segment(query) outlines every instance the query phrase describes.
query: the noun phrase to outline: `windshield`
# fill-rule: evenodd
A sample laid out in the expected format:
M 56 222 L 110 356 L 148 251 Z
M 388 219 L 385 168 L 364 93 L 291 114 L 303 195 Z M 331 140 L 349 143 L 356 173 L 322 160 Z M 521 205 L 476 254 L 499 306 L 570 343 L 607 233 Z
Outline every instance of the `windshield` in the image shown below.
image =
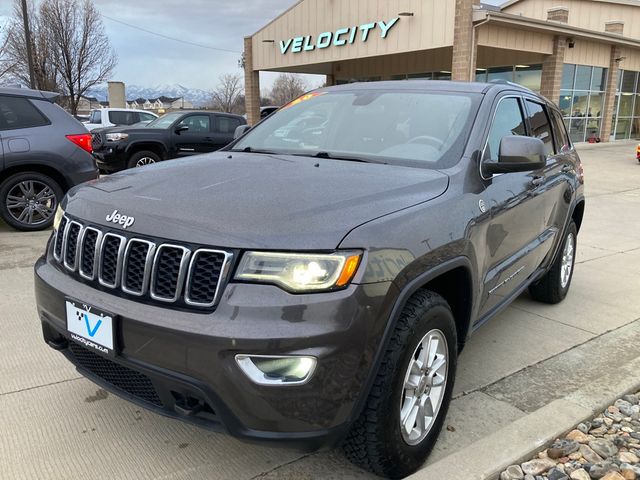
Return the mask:
M 173 112 L 164 115 L 152 121 L 146 125 L 147 128 L 166 129 L 168 128 L 184 114 L 184 112 Z
M 368 89 L 356 91 L 315 92 L 306 95 L 288 105 L 251 130 L 231 148 L 236 151 L 250 151 L 314 156 L 389 163 L 406 161 L 417 162 L 430 168 L 444 168 L 455 164 L 460 158 L 479 98 L 475 95 L 446 92 L 422 92 L 410 90 L 382 91 Z

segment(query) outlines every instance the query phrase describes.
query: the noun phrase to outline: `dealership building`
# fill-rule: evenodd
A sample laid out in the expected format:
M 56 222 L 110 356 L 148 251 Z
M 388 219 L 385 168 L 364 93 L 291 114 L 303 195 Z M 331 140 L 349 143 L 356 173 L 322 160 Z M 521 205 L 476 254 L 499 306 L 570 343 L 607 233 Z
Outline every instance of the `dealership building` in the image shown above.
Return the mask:
M 302 73 L 326 75 L 328 85 L 360 81 L 430 79 L 435 80 L 490 81 L 499 79 L 516 82 L 542 94 L 560 106 L 573 142 L 580 142 L 599 136 L 603 141 L 640 138 L 640 0 L 507 0 L 499 7 L 482 4 L 479 0 L 301 0 L 244 41 L 246 104 L 249 122 L 253 123 L 259 119 L 261 71 Z

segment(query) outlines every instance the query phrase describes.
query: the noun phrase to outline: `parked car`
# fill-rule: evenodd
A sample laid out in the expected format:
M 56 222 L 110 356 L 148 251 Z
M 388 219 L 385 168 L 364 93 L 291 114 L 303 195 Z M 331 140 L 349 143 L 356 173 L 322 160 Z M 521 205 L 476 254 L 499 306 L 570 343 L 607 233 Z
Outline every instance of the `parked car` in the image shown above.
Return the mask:
M 246 124 L 245 118 L 236 115 L 204 111 L 178 111 L 166 114 L 141 128 L 121 127 L 97 130 L 93 132 L 93 145 L 95 158 L 100 169 L 106 172 L 113 172 L 129 168 L 139 167 L 170 159 L 215 151 L 220 149 L 232 141 L 236 127 Z
M 95 109 L 91 111 L 88 123 L 85 125 L 89 131 L 101 128 L 117 126 L 129 126 L 144 121 L 149 122 L 159 117 L 155 113 L 143 110 L 131 109 L 107 108 Z
M 269 116 L 278 110 L 281 107 L 273 106 L 264 106 L 260 108 L 260 111 L 261 119 L 263 119 Z
M 417 81 L 341 85 L 317 90 L 266 119 L 220 152 L 119 174 L 73 190 L 63 202 L 51 243 L 35 266 L 36 299 L 46 343 L 65 354 L 80 372 L 106 389 L 140 405 L 187 422 L 219 429 L 243 439 L 310 449 L 341 444 L 349 459 L 379 475 L 401 478 L 420 467 L 436 441 L 451 400 L 458 356 L 470 334 L 528 289 L 534 299 L 551 304 L 561 302 L 570 290 L 578 235 L 585 207 L 582 166 L 556 106 L 529 90 L 515 85 Z M 302 118 L 315 118 L 310 129 L 289 128 Z M 177 128 L 177 120 L 157 120 Z
M 640 145 L 639 143 L 636 147 L 636 158 L 640 163 Z
M 91 136 L 83 125 L 53 102 L 59 94 L 26 89 L 0 88 L 0 216 L 9 225 L 19 230 L 40 230 L 50 227 L 53 222 L 55 212 L 65 192 L 72 187 L 83 182 L 97 178 L 98 171 L 91 153 Z
M 82 123 L 88 123 L 90 119 L 90 116 L 86 115 L 74 115 L 74 118 Z

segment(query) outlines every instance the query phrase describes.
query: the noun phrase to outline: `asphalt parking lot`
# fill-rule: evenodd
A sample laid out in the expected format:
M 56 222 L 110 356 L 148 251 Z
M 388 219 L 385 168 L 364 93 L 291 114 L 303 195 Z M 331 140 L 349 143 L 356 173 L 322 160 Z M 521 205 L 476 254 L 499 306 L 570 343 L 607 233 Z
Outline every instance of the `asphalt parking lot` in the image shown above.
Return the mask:
M 3 333 L 0 337 L 0 477 L 16 479 L 100 478 L 231 479 L 370 478 L 353 467 L 337 451 L 305 455 L 292 451 L 253 446 L 144 411 L 104 391 L 79 375 L 62 356 L 44 344 L 35 310 L 32 283 L 32 265 L 42 251 L 49 233 L 17 233 L 0 223 L 0 319 Z M 461 356 L 455 394 L 445 429 L 430 461 L 435 461 L 529 414 L 550 398 L 598 375 L 607 375 L 616 368 L 616 363 L 640 356 L 635 339 L 640 338 L 640 166 L 634 159 L 634 143 L 582 147 L 581 156 L 585 164 L 587 188 L 587 209 L 579 241 L 577 263 L 570 295 L 560 306 L 538 305 L 524 295 L 475 335 Z M 544 378 L 532 374 L 537 366 L 554 364 L 559 363 L 558 369 Z

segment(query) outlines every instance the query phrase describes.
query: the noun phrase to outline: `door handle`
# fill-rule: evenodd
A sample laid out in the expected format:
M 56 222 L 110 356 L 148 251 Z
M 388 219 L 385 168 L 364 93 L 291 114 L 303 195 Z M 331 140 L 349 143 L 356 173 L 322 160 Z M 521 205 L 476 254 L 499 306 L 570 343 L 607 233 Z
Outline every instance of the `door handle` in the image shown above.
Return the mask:
M 545 180 L 545 177 L 543 176 L 537 176 L 537 175 L 533 177 L 531 181 L 531 184 L 535 186 L 538 186 L 543 184 Z

